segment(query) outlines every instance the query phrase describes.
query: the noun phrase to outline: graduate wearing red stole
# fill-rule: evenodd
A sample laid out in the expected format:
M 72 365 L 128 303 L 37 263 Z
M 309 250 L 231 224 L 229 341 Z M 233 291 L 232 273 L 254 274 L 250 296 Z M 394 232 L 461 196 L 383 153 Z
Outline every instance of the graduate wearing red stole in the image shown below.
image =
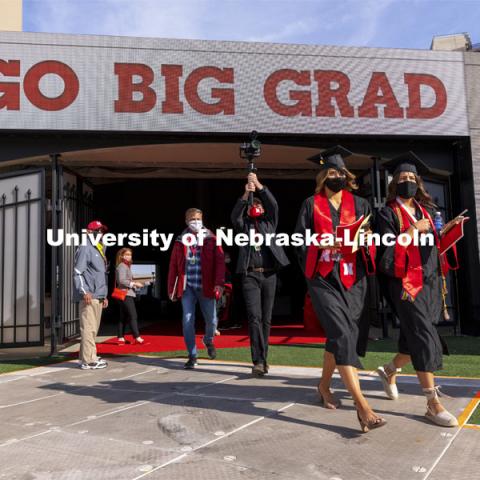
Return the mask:
M 351 248 L 337 244 L 333 248 L 312 245 L 299 247 L 297 253 L 300 265 L 305 274 L 308 289 L 316 315 L 325 331 L 327 339 L 321 380 L 318 386 L 320 401 L 326 408 L 335 409 L 341 406 L 330 390 L 330 384 L 333 373 L 336 367 L 355 401 L 359 421 L 363 432 L 382 426 L 387 422 L 373 412 L 361 391 L 358 379 L 357 368 L 362 368 L 357 349 L 359 342 L 359 323 L 364 307 L 367 290 L 367 275 L 374 273 L 375 248 L 362 247 L 353 253 Z M 363 216 L 368 216 L 371 211 L 368 201 L 352 194 L 351 190 L 355 188 L 355 178 L 345 167 L 343 158 L 351 154 L 348 150 L 338 146 L 310 159 L 320 165 L 320 173 L 316 176 L 317 187 L 313 196 L 306 199 L 301 207 L 295 231 L 304 235 L 307 230 L 319 234 L 334 234 L 338 225 L 350 225 Z M 363 332 L 368 333 L 368 329 L 361 328 Z
M 394 238 L 394 246 L 382 246 L 378 248 L 377 263 L 380 282 L 384 294 L 400 322 L 399 354 L 388 364 L 378 367 L 377 372 L 383 383 L 385 392 L 390 399 L 395 400 L 399 397 L 395 379 L 403 366 L 411 362 L 416 371 L 427 400 L 427 418 L 434 423 L 446 427 L 453 427 L 458 425 L 457 419 L 442 406 L 439 400 L 438 390 L 435 386 L 433 372 L 442 368 L 442 354 L 448 352 L 434 325 L 440 321 L 445 305 L 445 276 L 449 268 L 458 268 L 455 247 L 449 251 L 453 258 L 448 260 L 446 254 L 440 255 L 440 245 L 441 241 L 432 221 L 434 204 L 430 196 L 426 191 L 420 176 L 428 173 L 429 169 L 415 154 L 409 152 L 386 163 L 387 168 L 394 170 L 394 176 L 389 186 L 386 206 L 379 211 L 376 223 L 376 231 L 382 235 L 389 234 Z M 402 245 L 398 238 L 400 234 L 405 234 L 413 238 L 416 229 L 418 234 L 429 233 L 433 234 L 433 245 L 416 245 L 412 242 L 408 245 Z

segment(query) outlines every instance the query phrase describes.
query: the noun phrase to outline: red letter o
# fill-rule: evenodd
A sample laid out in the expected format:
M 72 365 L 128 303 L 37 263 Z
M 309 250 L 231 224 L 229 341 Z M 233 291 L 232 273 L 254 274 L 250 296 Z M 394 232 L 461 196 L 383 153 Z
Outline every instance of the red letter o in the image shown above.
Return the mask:
M 75 100 L 79 92 L 79 81 L 74 71 L 66 64 L 56 61 L 45 61 L 32 66 L 26 74 L 24 80 L 24 88 L 25 94 L 29 101 L 39 109 L 47 111 L 57 111 L 62 110 L 71 105 Z M 43 76 L 49 74 L 54 74 L 60 76 L 63 80 L 65 85 L 62 93 L 57 97 L 46 97 L 40 90 L 39 83 Z

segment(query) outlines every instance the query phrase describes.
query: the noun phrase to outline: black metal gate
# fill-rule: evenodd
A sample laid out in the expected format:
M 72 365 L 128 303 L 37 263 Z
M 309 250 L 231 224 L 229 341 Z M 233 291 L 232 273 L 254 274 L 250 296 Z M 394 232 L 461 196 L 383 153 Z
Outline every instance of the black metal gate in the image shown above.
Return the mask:
M 58 164 L 58 157 L 52 159 L 52 195 L 55 199 L 55 212 L 52 221 L 52 228 L 62 230 L 64 234 L 81 232 L 93 215 L 93 189 L 78 176 Z M 52 316 L 55 320 L 52 341 L 52 351 L 55 351 L 57 345 L 65 342 L 76 337 L 80 334 L 80 328 L 78 304 L 72 302 L 73 292 L 73 274 L 74 258 L 76 246 L 63 244 L 59 247 L 54 247 L 52 258 L 53 269 L 56 273 L 53 278 L 52 293 Z
M 0 347 L 13 347 L 44 345 L 44 309 L 45 287 L 45 176 L 43 170 L 27 170 L 0 175 Z

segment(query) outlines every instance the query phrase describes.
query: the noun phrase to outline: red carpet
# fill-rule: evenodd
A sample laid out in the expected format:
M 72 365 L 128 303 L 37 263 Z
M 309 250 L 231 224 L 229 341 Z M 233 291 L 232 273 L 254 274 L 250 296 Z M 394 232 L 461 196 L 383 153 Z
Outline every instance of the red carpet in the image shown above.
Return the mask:
M 141 345 L 118 345 L 116 336 L 96 346 L 99 354 L 122 354 L 185 350 L 185 346 L 180 326 L 163 325 L 151 326 L 142 330 L 141 333 L 146 342 Z M 325 338 L 320 330 L 305 329 L 302 325 L 280 325 L 271 327 L 270 345 L 312 344 L 325 342 Z M 222 331 L 220 336 L 215 336 L 215 347 L 222 348 L 249 347 L 249 338 L 246 328 Z M 202 332 L 198 331 L 197 344 L 198 349 L 204 349 L 202 342 Z M 127 334 L 126 339 L 131 342 L 133 338 Z

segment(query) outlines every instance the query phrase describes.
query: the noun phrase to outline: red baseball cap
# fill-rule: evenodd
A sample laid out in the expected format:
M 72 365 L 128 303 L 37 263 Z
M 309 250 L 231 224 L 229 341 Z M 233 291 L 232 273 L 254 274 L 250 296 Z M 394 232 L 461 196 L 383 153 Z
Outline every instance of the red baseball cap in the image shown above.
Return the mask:
M 91 221 L 87 226 L 87 229 L 90 230 L 95 231 L 99 231 L 99 230 L 104 233 L 104 232 L 108 231 L 108 230 L 107 226 L 103 225 L 99 220 L 93 220 L 95 221 Z

